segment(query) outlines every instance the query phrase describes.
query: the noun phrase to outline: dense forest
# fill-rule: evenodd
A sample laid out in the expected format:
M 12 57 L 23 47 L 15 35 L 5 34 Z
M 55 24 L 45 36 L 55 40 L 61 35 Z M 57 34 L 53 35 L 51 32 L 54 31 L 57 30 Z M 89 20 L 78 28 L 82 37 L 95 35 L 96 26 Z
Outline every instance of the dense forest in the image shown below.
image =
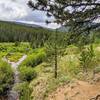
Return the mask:
M 22 41 L 26 42 L 31 40 L 32 38 L 30 37 L 34 36 L 36 39 L 36 37 L 45 41 L 46 37 L 47 39 L 48 37 L 52 31 L 49 30 L 44 28 L 33 27 L 29 26 L 21 25 L 17 23 L 12 22 L 0 21 L 0 42 L 9 42 Z

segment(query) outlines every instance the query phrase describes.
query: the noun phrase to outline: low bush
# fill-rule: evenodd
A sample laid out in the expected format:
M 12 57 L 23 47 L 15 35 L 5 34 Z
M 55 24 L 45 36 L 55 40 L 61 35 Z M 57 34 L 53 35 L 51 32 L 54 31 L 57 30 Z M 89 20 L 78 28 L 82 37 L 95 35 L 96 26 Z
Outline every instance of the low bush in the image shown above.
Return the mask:
M 30 88 L 28 83 L 26 82 L 22 82 L 24 83 L 20 83 L 15 86 L 14 89 L 16 91 L 19 93 L 19 99 L 22 100 L 31 100 L 31 94 L 32 90 Z
M 94 73 L 100 73 L 100 66 L 99 66 L 94 69 Z
M 19 46 L 20 44 L 19 40 L 18 42 L 17 40 L 15 43 L 15 46 Z
M 44 50 L 42 49 L 38 50 L 33 52 L 35 53 L 30 54 L 27 58 L 21 65 L 34 67 L 35 66 L 43 62 L 46 56 L 46 54 Z
M 65 55 L 70 54 L 78 54 L 80 52 L 78 47 L 77 47 L 73 45 L 69 45 L 66 49 L 64 53 Z
M 94 52 L 93 45 L 90 45 L 90 47 L 84 48 L 81 52 L 79 60 L 80 60 L 80 65 L 82 66 L 83 70 L 83 72 L 87 73 L 87 69 L 90 68 L 92 62 L 93 65 L 95 55 Z
M 22 66 L 19 68 L 20 74 L 20 79 L 24 81 L 30 81 L 36 77 L 37 75 L 37 74 L 32 67 L 27 67 L 29 66 L 25 67 L 27 66 Z
M 9 89 L 10 89 L 13 82 L 13 72 L 10 65 L 5 62 L 1 60 L 0 61 L 0 95 L 5 95 Z
M 12 62 L 16 62 L 24 55 L 22 53 L 16 52 L 14 53 L 9 53 L 6 55 L 7 59 L 11 61 Z

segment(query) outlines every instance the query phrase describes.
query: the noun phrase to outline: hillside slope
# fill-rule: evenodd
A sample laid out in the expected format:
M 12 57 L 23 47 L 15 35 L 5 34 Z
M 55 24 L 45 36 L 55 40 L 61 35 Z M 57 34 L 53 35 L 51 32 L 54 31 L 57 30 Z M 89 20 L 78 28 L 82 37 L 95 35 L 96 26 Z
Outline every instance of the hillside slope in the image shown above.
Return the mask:
M 39 36 L 43 35 L 42 36 L 46 34 L 46 36 L 52 31 L 50 30 L 36 25 L 32 25 L 23 23 L 16 22 L 18 23 L 13 22 L 1 21 L 0 22 L 0 42 L 12 42 L 19 41 L 23 41 L 27 42 L 25 41 L 31 40 L 32 36 L 32 35 L 37 36 L 37 35 Z

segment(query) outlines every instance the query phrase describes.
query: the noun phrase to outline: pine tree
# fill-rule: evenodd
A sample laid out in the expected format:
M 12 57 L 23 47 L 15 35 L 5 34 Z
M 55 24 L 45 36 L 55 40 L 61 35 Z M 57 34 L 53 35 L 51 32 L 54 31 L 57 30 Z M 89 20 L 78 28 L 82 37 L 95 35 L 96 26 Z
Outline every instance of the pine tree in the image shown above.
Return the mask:
M 98 27 L 100 27 L 100 23 L 98 24 L 99 23 L 92 24 L 94 21 L 100 18 L 100 4 L 99 0 L 37 0 L 37 2 L 34 2 L 31 0 L 28 3 L 28 5 L 34 10 L 39 10 L 44 11 L 46 12 L 48 17 L 52 17 L 52 16 L 56 19 L 52 22 L 58 23 L 62 25 L 69 26 L 71 26 L 71 30 L 72 30 L 78 34 L 74 34 L 74 35 L 78 35 L 77 36 L 83 33 L 88 30 L 94 29 Z
M 56 19 L 53 21 L 46 21 L 46 23 L 52 23 L 52 22 L 60 24 L 66 26 L 64 27 L 70 26 L 70 33 L 67 38 L 67 41 L 65 41 L 69 44 L 75 43 L 79 42 L 79 41 L 84 42 L 83 44 L 87 44 L 86 38 L 88 37 L 91 32 L 89 31 L 92 29 L 94 29 L 100 26 L 100 24 L 92 24 L 93 22 L 94 21 L 99 18 L 100 14 L 100 2 L 97 1 L 99 0 L 37 0 L 36 2 L 31 0 L 28 3 L 29 7 L 33 9 L 33 10 L 37 10 L 44 11 L 46 12 L 48 17 L 52 17 L 52 16 Z M 55 78 L 57 75 L 57 49 L 58 51 L 57 47 L 58 43 L 56 38 L 55 40 L 56 40 L 55 42 L 51 42 L 55 44 L 54 46 L 55 54 Z M 84 37 L 83 40 L 85 37 L 85 40 L 83 41 L 82 40 L 82 37 Z M 57 42 L 57 46 L 56 43 L 56 41 Z M 53 48 L 53 45 L 52 46 Z

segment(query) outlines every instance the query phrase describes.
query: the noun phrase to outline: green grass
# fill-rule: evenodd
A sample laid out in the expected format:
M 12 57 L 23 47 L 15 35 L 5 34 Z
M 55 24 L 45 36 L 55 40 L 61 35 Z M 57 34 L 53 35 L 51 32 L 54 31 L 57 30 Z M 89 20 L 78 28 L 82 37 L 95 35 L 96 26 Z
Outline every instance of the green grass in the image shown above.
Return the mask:
M 83 79 L 82 68 L 80 65 L 79 56 L 80 58 L 80 53 L 79 49 L 75 46 L 72 45 L 67 47 L 65 52 L 63 56 L 58 58 L 58 78 L 56 79 L 54 79 L 54 63 L 51 62 L 51 63 L 44 61 L 46 56 L 44 49 L 45 48 L 34 49 L 34 50 L 30 47 L 28 43 L 22 43 L 16 47 L 14 43 L 0 43 L 0 57 L 7 56 L 10 61 L 12 61 L 16 62 L 20 59 L 23 54 L 27 54 L 28 56 L 28 58 L 23 62 L 21 66 L 24 65 L 26 66 L 24 67 L 30 67 L 30 62 L 32 62 L 33 67 L 31 66 L 33 71 L 34 70 L 37 74 L 37 77 L 30 82 L 30 85 L 29 85 L 33 92 L 32 93 L 32 98 L 35 98 L 35 100 L 39 99 L 39 97 L 43 98 L 43 100 L 45 100 L 45 99 L 48 95 L 50 93 L 56 89 L 58 89 L 56 88 L 65 84 L 67 84 L 72 81 L 73 78 Z M 94 48 L 95 58 L 94 60 L 91 64 L 88 71 L 92 72 L 93 69 L 98 68 L 97 70 L 99 70 L 100 62 L 100 52 L 99 47 L 100 49 L 100 43 L 95 43 L 96 44 L 93 44 Z M 29 72 L 29 71 L 25 70 L 25 71 L 28 76 Z M 34 63 L 38 62 L 39 60 L 39 63 L 35 64 Z M 39 89 L 37 92 L 36 90 L 39 88 Z M 89 45 L 85 46 L 88 47 Z M 27 61 L 28 65 L 26 63 Z M 41 60 L 42 58 L 42 62 Z M 41 56 L 42 55 L 44 56 Z M 24 72 L 23 73 L 24 75 Z
M 28 81 L 29 82 L 35 78 L 36 78 L 37 74 L 34 70 L 33 68 L 28 66 L 29 67 L 25 66 L 21 66 L 19 69 L 20 74 L 18 75 L 20 75 L 20 79 L 23 81 Z
M 76 47 L 72 45 L 70 46 L 66 49 L 65 55 L 59 58 L 58 65 L 58 78 L 56 79 L 54 79 L 54 63 L 50 64 L 46 62 L 43 63 L 35 67 L 34 69 L 38 74 L 37 78 L 30 83 L 30 87 L 33 88 L 33 100 L 38 98 L 39 97 L 43 98 L 43 100 L 45 100 L 48 95 L 49 94 L 53 91 L 57 89 L 57 87 L 61 86 L 65 84 L 68 84 L 70 81 L 71 83 L 74 78 L 75 78 L 79 79 L 84 80 L 85 78 L 82 72 L 83 72 L 83 70 L 81 66 L 80 65 L 79 57 L 80 53 L 79 49 Z M 100 65 L 100 51 L 96 49 L 99 47 L 100 47 L 100 44 L 94 44 L 94 48 L 95 56 L 94 61 L 89 65 L 93 64 L 92 65 L 92 66 L 93 67 L 89 66 L 88 72 L 89 70 L 89 73 L 93 71 L 96 67 Z M 40 88 L 40 91 L 36 92 L 35 89 L 37 89 L 37 87 Z M 41 88 L 42 85 L 42 90 Z
M 37 65 L 41 64 L 44 60 L 46 58 L 46 54 L 44 48 L 40 48 L 38 49 L 32 50 L 34 51 L 30 54 L 28 56 L 21 65 L 24 66 L 22 65 L 27 66 L 35 67 Z
M 9 54 L 11 53 L 9 53 L 6 55 L 7 59 L 11 61 L 12 62 L 18 62 L 18 61 L 23 55 L 23 53 L 17 52 L 13 53 Z
M 6 95 L 8 90 L 10 89 L 12 84 L 13 84 L 13 71 L 10 65 L 6 62 L 0 59 L 0 95 Z
M 20 43 L 17 47 L 15 44 L 16 43 L 7 43 L 3 42 L 5 43 L 0 43 L 0 57 L 2 57 L 6 56 L 9 60 L 13 62 L 17 62 L 24 54 L 29 54 L 34 51 L 32 49 L 29 44 L 30 43 L 25 42 L 27 43 L 22 43 L 24 42 Z

